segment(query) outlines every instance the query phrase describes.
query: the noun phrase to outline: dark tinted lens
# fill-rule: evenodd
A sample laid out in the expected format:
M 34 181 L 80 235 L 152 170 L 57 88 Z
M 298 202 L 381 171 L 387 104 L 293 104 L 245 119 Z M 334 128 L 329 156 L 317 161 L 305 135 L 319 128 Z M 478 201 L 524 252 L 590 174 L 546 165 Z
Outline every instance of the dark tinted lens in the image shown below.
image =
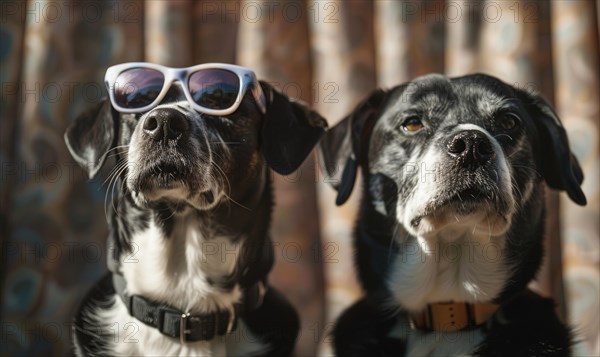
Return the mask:
M 118 76 L 115 84 L 114 93 L 116 103 L 120 106 L 126 108 L 140 108 L 149 105 L 156 99 L 164 85 L 164 75 L 160 72 L 152 69 L 140 68 L 135 68 L 123 72 Z
M 206 108 L 213 109 L 226 109 L 231 107 L 234 103 L 239 91 L 240 85 L 239 80 L 237 75 L 227 70 L 217 69 L 209 69 L 205 70 L 201 70 L 192 74 L 189 79 L 189 89 L 193 99 L 196 103 Z

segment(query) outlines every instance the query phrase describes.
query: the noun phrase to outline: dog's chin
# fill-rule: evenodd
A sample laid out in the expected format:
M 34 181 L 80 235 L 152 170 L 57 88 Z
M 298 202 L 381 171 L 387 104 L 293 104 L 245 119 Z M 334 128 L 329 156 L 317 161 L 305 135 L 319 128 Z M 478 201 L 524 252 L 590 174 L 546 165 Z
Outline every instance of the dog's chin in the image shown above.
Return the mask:
M 128 180 L 127 187 L 135 204 L 142 208 L 152 208 L 157 206 L 157 204 L 165 204 L 177 209 L 184 207 L 190 207 L 199 210 L 209 210 L 215 208 L 224 196 L 223 191 L 215 185 L 212 187 L 204 187 L 198 188 L 197 182 L 191 183 L 186 178 L 176 176 L 166 177 L 162 175 L 146 175 L 136 179 Z
M 492 200 L 483 198 L 463 197 L 457 195 L 444 198 L 436 197 L 427 201 L 423 207 L 408 213 L 401 222 L 407 231 L 414 236 L 430 237 L 435 236 L 447 241 L 455 240 L 467 234 L 486 237 L 495 236 L 500 236 L 506 233 L 510 227 L 512 215 L 503 200 Z
M 224 196 L 220 190 L 216 190 L 210 189 L 196 193 L 192 193 L 189 188 L 182 184 L 178 185 L 174 184 L 171 188 L 163 188 L 140 190 L 131 190 L 133 200 L 137 206 L 144 208 L 152 208 L 159 204 L 166 204 L 174 208 L 190 207 L 199 210 L 210 210 L 216 207 Z
M 187 165 L 182 161 L 173 159 L 168 161 L 160 160 L 156 163 L 141 165 L 130 165 L 130 170 L 127 175 L 126 184 L 134 202 L 138 206 L 144 208 L 153 208 L 160 204 L 165 204 L 177 210 L 183 207 L 189 207 L 199 210 L 209 210 L 217 206 L 225 194 L 216 180 L 210 179 L 211 175 L 207 167 Z

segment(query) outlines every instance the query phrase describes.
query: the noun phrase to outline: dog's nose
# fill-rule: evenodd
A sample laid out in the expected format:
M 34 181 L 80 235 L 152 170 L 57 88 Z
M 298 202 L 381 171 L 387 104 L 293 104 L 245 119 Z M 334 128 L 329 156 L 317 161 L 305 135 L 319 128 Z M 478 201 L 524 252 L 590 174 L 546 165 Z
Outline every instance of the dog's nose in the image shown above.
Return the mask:
M 458 133 L 450 140 L 447 147 L 449 155 L 464 165 L 480 165 L 484 164 L 494 157 L 495 153 L 492 144 L 486 134 L 478 130 L 466 130 Z
M 143 129 L 148 136 L 157 141 L 177 139 L 183 133 L 188 131 L 190 125 L 188 120 L 184 114 L 174 109 L 168 108 L 161 108 L 150 113 L 143 123 Z

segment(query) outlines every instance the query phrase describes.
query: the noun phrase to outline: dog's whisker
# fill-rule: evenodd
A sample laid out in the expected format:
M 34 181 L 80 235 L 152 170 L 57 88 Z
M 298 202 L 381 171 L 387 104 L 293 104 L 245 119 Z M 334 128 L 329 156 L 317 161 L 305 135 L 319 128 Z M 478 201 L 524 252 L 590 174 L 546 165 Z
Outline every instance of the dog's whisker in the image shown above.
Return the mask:
M 226 184 L 227 190 L 227 194 L 230 195 L 231 193 L 231 187 L 230 182 L 227 176 L 224 171 L 218 163 L 213 160 L 213 161 L 210 162 L 210 164 L 215 166 L 219 173 L 222 177 Z M 219 154 L 215 152 L 214 154 L 222 159 L 224 159 Z
M 114 193 L 116 184 L 119 179 L 120 181 L 120 176 L 124 171 L 127 167 L 127 163 L 125 162 L 115 168 L 113 174 L 109 177 L 111 177 L 107 187 L 107 195 L 108 195 L 110 191 L 110 196 L 112 199 L 112 203 L 114 209 L 114 199 L 115 195 Z M 105 208 L 105 212 L 107 215 L 108 210 Z M 105 207 L 107 206 L 107 203 L 105 198 Z M 116 208 L 115 211 L 116 213 Z
M 508 139 L 512 141 L 514 140 L 510 135 L 506 134 L 502 134 L 504 133 L 500 134 L 497 134 L 493 136 L 495 138 L 504 137 L 504 136 L 508 138 Z
M 127 166 L 127 163 L 125 162 L 121 162 L 123 163 L 120 163 L 113 168 L 111 172 L 107 178 L 103 183 L 103 185 L 107 182 L 105 181 L 109 181 L 109 185 L 110 187 L 110 182 L 120 175 L 122 169 Z
M 224 184 L 226 189 L 223 193 L 224 197 L 225 197 L 229 200 L 225 202 L 233 201 L 229 196 L 231 189 L 230 183 L 227 176 L 222 168 L 218 164 L 218 163 L 213 160 L 211 155 L 211 160 L 209 161 L 209 165 L 215 168 L 217 173 L 221 178 L 221 180 Z M 219 180 L 211 175 L 211 181 L 216 182 L 211 186 L 215 186 L 219 185 Z M 222 158 L 218 153 L 211 150 L 214 155 L 222 159 Z M 230 214 L 232 209 L 228 205 L 228 214 Z
M 102 185 L 106 184 L 108 180 L 109 183 L 120 169 L 121 167 L 124 163 L 122 162 L 120 163 L 118 163 L 111 171 L 107 177 L 103 182 Z
M 529 166 L 515 164 L 511 165 L 516 168 L 524 169 L 532 171 L 535 173 L 540 177 L 542 177 L 542 174 L 534 168 Z
M 127 165 L 123 165 L 117 172 L 109 185 L 108 189 L 112 192 L 110 194 L 111 200 L 111 204 L 114 212 L 119 216 L 119 212 L 115 205 L 115 193 L 116 187 L 118 182 L 121 181 L 121 189 L 124 185 L 124 180 L 121 180 L 120 175 L 127 169 Z M 108 211 L 105 207 L 105 213 L 106 215 Z M 112 183 L 112 187 L 111 189 L 111 185 Z
M 120 149 L 128 148 L 130 146 L 128 145 L 121 145 L 110 149 L 105 152 L 104 154 L 105 156 L 106 154 L 108 158 L 116 156 L 122 153 L 122 152 L 113 153 L 110 155 L 107 154 L 111 153 L 112 151 L 116 151 Z
M 104 181 L 102 184 L 103 185 L 113 177 L 120 169 L 123 165 L 127 165 L 127 162 L 123 160 L 115 165 L 115 166 L 111 171 L 108 176 Z
M 120 180 L 120 190 L 123 191 L 125 190 L 126 182 L 125 180 Z M 112 204 L 114 212 L 117 214 L 117 217 L 121 217 L 121 216 L 118 210 L 115 206 L 114 203 L 115 205 L 114 199 Z M 115 180 L 115 184 L 113 186 L 113 191 L 116 187 L 116 184 L 117 182 Z M 121 172 L 124 172 L 126 169 L 127 168 L 123 168 Z
M 128 165 L 126 164 L 128 163 L 124 160 L 122 160 L 118 162 L 117 163 L 112 169 L 107 179 L 109 178 L 113 178 L 111 177 L 116 174 L 116 172 L 120 170 L 122 166 Z M 105 181 L 106 183 L 106 180 Z
M 234 203 L 240 207 L 246 209 L 248 211 L 252 211 L 249 207 L 245 206 L 233 199 L 229 196 L 225 194 L 223 195 L 230 201 Z
M 209 163 L 212 165 L 216 168 L 218 172 L 225 182 L 228 191 L 223 193 L 226 199 L 241 207 L 249 211 L 251 211 L 251 209 L 243 205 L 235 200 L 230 196 L 231 192 L 231 187 L 230 182 L 227 176 L 222 168 L 214 160 Z M 215 156 L 217 156 L 221 157 L 218 153 L 214 152 Z
M 511 183 L 512 188 L 516 191 L 520 198 L 523 198 L 523 195 L 520 189 L 516 183 L 512 182 Z
M 168 207 L 161 208 L 157 208 L 158 211 L 163 212 L 167 211 L 171 213 L 170 214 L 168 217 L 162 218 L 160 218 L 164 221 L 166 221 L 170 219 L 175 216 L 176 212 L 175 210 L 169 208 L 169 207 Z
M 127 167 L 127 162 L 121 162 L 114 167 L 111 171 L 111 173 L 108 177 L 103 183 L 103 186 L 107 180 L 109 181 L 106 189 L 104 203 L 104 210 L 106 218 L 108 218 L 108 198 L 110 193 L 111 200 L 114 200 L 114 188 L 116 180 L 118 180 L 120 175 L 123 171 L 123 169 Z
M 124 148 L 127 148 L 131 145 L 127 144 L 124 144 L 126 145 L 119 145 L 112 148 L 106 151 L 104 154 L 105 155 L 111 152 L 112 151 L 113 151 Z
M 116 157 L 122 155 L 120 156 L 125 156 L 126 152 L 126 150 L 123 150 L 112 153 L 109 155 L 107 155 L 107 159 L 108 158 Z M 124 146 L 118 147 L 119 149 L 124 148 L 130 146 L 128 145 L 122 145 Z
M 251 211 L 251 209 L 243 205 L 232 198 L 229 193 L 225 192 L 222 192 L 223 196 L 227 199 L 227 202 L 231 202 L 249 211 Z M 227 179 L 225 175 L 224 177 L 224 173 L 221 173 L 221 176 L 225 178 L 226 181 Z M 229 185 L 229 183 L 226 184 Z
M 220 140 L 222 141 L 211 141 L 210 143 L 227 144 L 240 144 L 244 142 L 240 141 L 224 141 Z

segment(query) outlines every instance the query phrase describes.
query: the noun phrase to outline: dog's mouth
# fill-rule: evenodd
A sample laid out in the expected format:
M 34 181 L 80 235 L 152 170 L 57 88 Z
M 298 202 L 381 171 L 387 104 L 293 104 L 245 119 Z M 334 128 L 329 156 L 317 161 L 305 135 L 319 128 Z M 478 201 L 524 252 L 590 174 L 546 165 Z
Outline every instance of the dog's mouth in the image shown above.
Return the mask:
M 160 160 L 154 163 L 147 164 L 138 171 L 132 173 L 132 177 L 128 182 L 128 186 L 137 204 L 144 207 L 158 202 L 171 203 L 181 206 L 191 206 L 197 209 L 209 209 L 218 204 L 222 194 L 218 182 L 210 179 L 211 175 L 195 166 L 189 165 L 181 160 Z
M 479 209 L 483 205 L 495 205 L 498 197 L 494 194 L 494 190 L 490 189 L 485 190 L 480 187 L 473 186 L 467 188 L 449 191 L 446 193 L 439 195 L 425 206 L 424 215 L 430 215 L 442 209 L 447 208 L 451 209 L 462 215 L 468 214 L 475 210 Z
M 473 185 L 468 187 L 449 190 L 437 195 L 428 202 L 421 213 L 413 217 L 410 221 L 411 228 L 419 230 L 423 228 L 423 222 L 428 227 L 441 227 L 448 224 L 455 225 L 471 224 L 474 220 L 466 217 L 484 217 L 506 223 L 508 222 L 507 216 L 508 208 L 507 204 L 498 193 L 496 188 L 488 187 L 484 188 L 480 186 Z
M 158 160 L 154 162 L 149 162 L 136 166 L 130 168 L 130 177 L 128 181 L 129 187 L 132 191 L 147 194 L 159 191 L 165 191 L 177 189 L 190 189 L 193 185 L 192 175 L 190 167 L 180 160 Z
M 186 185 L 189 179 L 190 173 L 188 169 L 181 163 L 162 161 L 164 162 L 157 162 L 142 169 L 137 176 L 137 185 L 139 191 L 148 191 L 158 189 L 170 189 Z
M 155 188 L 171 188 L 175 186 L 183 185 L 187 180 L 189 173 L 185 166 L 180 163 L 166 162 L 159 162 L 147 168 L 140 176 L 142 180 L 147 180 L 154 184 Z

